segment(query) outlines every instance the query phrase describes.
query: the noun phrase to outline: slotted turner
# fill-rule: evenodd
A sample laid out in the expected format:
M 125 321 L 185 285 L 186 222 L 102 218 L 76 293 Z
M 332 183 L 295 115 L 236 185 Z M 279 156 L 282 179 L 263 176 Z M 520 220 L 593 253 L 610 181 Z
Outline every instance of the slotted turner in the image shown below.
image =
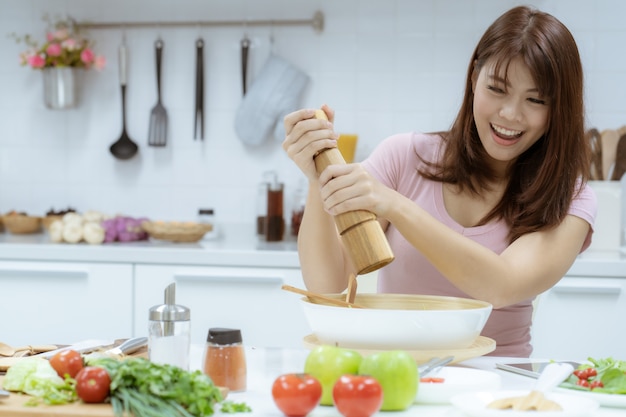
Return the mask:
M 162 52 L 164 43 L 160 38 L 155 43 L 156 65 L 157 100 L 156 104 L 151 111 L 150 119 L 148 144 L 151 146 L 165 146 L 167 138 L 168 116 L 165 108 L 162 103 L 161 90 L 161 70 Z

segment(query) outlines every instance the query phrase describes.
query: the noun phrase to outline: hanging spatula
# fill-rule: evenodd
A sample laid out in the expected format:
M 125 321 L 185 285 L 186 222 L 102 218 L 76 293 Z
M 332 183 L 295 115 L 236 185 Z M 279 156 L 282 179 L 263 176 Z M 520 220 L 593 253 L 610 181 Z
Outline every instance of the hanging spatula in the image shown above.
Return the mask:
M 164 43 L 160 38 L 155 43 L 156 65 L 157 100 L 156 104 L 151 111 L 150 119 L 148 145 L 153 146 L 159 146 L 161 147 L 166 145 L 168 124 L 168 116 L 165 108 L 162 103 L 161 90 L 161 70 L 162 54 Z

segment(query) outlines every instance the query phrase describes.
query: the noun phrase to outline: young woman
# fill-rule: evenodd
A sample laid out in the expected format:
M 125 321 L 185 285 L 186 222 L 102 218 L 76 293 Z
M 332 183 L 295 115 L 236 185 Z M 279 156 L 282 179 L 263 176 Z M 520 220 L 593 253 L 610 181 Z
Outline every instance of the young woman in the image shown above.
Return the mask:
M 378 272 L 378 291 L 388 293 L 413 293 L 468 297 L 488 301 L 495 307 L 482 334 L 497 340 L 494 355 L 528 357 L 532 351 L 530 333 L 533 297 L 556 284 L 573 263 L 577 255 L 589 246 L 596 209 L 595 194 L 586 184 L 589 170 L 590 152 L 584 136 L 583 75 L 576 43 L 568 29 L 552 16 L 527 7 L 517 7 L 503 14 L 489 27 L 477 45 L 469 65 L 463 102 L 451 129 L 447 132 L 398 134 L 385 139 L 362 164 L 330 165 L 318 177 L 312 157 L 320 150 L 336 146 L 337 135 L 333 130 L 334 112 L 327 106 L 322 106 L 330 121 L 315 120 L 313 108 L 300 110 L 285 116 L 286 137 L 282 147 L 310 181 L 308 198 L 298 240 L 298 247 L 304 281 L 309 290 L 320 292 L 341 292 L 347 287 L 348 275 L 355 272 L 338 236 L 333 219 L 336 214 L 361 208 L 377 214 L 396 259 Z

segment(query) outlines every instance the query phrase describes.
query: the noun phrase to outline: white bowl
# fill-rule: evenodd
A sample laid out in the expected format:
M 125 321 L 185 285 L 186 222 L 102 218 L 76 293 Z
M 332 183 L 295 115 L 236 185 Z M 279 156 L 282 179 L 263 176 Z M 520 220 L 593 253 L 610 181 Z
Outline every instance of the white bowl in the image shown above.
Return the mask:
M 301 300 L 304 313 L 310 326 L 320 343 L 358 349 L 391 349 L 424 350 L 462 349 L 471 346 L 484 327 L 492 309 L 491 304 L 482 301 L 453 297 L 399 294 L 357 294 L 354 303 L 366 308 L 350 308 L 327 305 L 317 300 L 313 301 L 304 296 Z M 326 294 L 328 298 L 346 299 L 344 294 Z

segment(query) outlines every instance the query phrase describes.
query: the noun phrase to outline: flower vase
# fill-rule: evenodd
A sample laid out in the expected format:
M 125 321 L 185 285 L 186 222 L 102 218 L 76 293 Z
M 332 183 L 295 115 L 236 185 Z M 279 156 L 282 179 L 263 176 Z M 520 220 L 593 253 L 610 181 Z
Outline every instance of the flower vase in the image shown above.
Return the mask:
M 44 99 L 47 108 L 57 110 L 75 108 L 78 104 L 78 82 L 79 72 L 77 69 L 69 67 L 63 67 L 55 68 L 43 68 Z

